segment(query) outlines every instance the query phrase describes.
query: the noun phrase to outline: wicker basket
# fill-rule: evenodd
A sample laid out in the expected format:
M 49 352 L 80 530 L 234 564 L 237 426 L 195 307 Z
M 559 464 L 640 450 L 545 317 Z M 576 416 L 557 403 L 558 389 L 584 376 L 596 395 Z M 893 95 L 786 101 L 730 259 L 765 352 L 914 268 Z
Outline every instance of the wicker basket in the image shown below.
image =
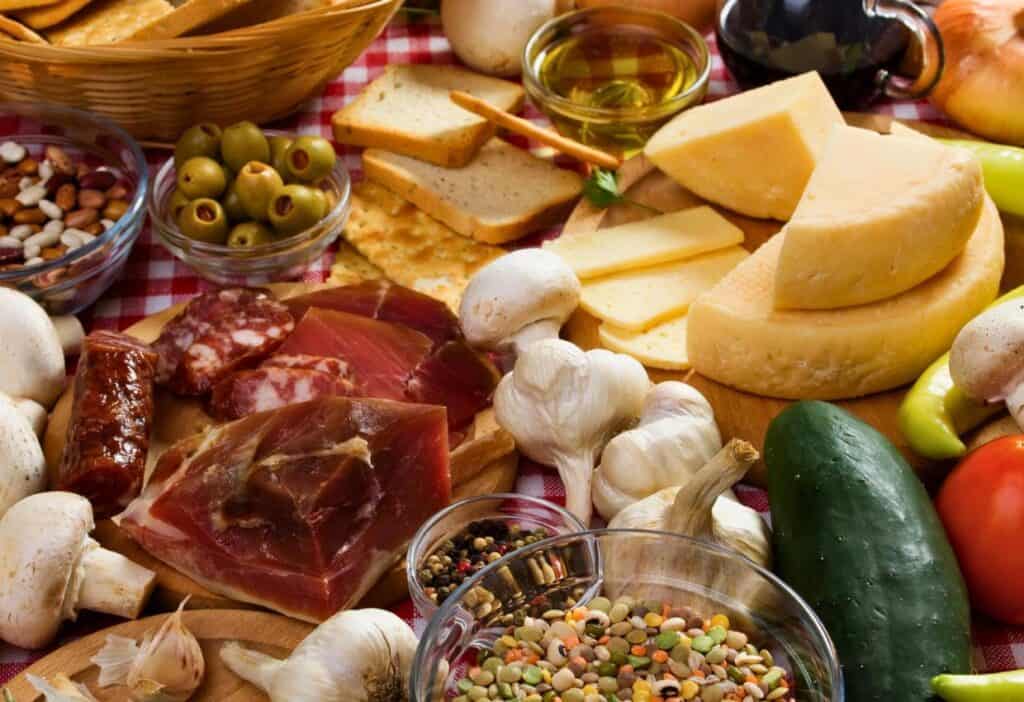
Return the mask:
M 305 12 L 258 25 L 212 35 L 140 43 L 80 48 L 55 47 L 0 39 L 0 100 L 57 103 L 96 112 L 111 118 L 137 138 L 172 141 L 187 127 L 201 120 L 227 124 L 246 118 L 261 124 L 287 115 L 316 93 L 357 58 L 386 25 L 401 4 L 401 0 L 351 0 L 324 8 Z

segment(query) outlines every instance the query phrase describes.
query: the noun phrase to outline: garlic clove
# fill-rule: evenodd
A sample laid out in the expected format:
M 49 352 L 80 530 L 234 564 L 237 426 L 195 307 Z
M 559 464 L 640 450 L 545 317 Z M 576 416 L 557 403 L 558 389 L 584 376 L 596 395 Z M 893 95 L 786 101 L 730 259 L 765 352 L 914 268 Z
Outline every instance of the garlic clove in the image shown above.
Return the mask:
M 60 673 L 54 676 L 50 682 L 30 674 L 26 674 L 26 679 L 39 693 L 43 694 L 45 702 L 97 702 L 96 698 L 91 694 L 85 685 L 74 682 L 64 674 Z M 5 701 L 8 693 L 5 688 Z

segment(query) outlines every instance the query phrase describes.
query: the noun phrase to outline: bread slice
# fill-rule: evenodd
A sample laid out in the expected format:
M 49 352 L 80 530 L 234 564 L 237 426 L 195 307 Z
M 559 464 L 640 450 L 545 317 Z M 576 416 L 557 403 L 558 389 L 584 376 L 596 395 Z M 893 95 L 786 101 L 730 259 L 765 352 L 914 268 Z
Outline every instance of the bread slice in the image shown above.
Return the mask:
M 496 127 L 486 120 L 455 105 L 449 98 L 449 93 L 456 89 L 468 92 L 503 110 L 514 111 L 521 107 L 525 95 L 520 85 L 485 76 L 454 66 L 414 65 L 391 65 L 352 102 L 333 115 L 332 121 L 335 138 L 338 142 L 360 146 L 375 147 L 410 156 L 442 166 L 457 167 L 466 165 L 495 133 Z
M 459 233 L 486 243 L 499 244 L 519 238 L 538 229 L 560 222 L 569 212 L 582 189 L 582 179 L 577 173 L 559 168 L 549 161 L 539 158 L 496 137 L 482 147 L 476 158 L 463 168 L 448 169 L 405 156 L 377 149 L 367 149 L 362 157 L 366 177 L 383 185 Z

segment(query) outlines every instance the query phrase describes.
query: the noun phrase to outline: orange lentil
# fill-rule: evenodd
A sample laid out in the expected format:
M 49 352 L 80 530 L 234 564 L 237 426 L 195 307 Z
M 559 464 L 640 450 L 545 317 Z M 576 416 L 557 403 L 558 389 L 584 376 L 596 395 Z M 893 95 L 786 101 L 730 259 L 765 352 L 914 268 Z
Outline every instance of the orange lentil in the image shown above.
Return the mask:
M 644 656 L 647 651 L 646 647 L 642 645 L 635 645 L 630 648 L 630 653 L 635 656 Z
M 661 663 L 665 663 L 668 659 L 668 655 L 665 651 L 659 650 L 652 653 L 651 657 L 654 662 Z
M 661 612 L 663 619 L 668 619 L 671 609 L 667 603 L 663 603 Z
M 662 675 L 664 680 L 678 680 L 678 679 L 675 675 L 668 671 L 663 671 Z
M 601 644 L 607 644 L 610 640 L 611 637 L 609 635 L 605 635 L 598 639 L 598 643 Z
M 625 664 L 621 666 L 620 665 L 619 672 L 634 672 L 634 666 L 630 664 Z
M 577 646 L 580 642 L 579 638 L 573 635 L 571 635 L 563 639 L 563 643 L 565 644 L 566 648 L 571 649 Z
M 706 674 L 702 671 L 698 669 L 694 669 L 691 673 L 691 676 L 694 677 L 704 678 Z
M 744 682 L 757 684 L 758 682 L 758 678 L 752 674 L 748 674 L 745 678 Z
M 580 621 L 585 620 L 588 614 L 588 610 L 584 607 L 580 607 L 573 610 L 572 615 L 576 621 Z

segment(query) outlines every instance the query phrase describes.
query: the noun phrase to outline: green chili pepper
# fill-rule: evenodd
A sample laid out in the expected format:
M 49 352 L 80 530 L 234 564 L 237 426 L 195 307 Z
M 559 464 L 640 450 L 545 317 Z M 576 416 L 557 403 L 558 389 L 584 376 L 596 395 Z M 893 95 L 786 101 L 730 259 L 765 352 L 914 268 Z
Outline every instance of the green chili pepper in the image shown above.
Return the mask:
M 947 702 L 1019 702 L 1024 699 L 1024 669 L 1006 672 L 983 675 L 953 675 L 945 674 L 934 677 L 931 682 L 932 690 Z
M 949 368 L 949 353 L 934 362 L 919 378 L 904 398 L 899 411 L 899 419 L 902 432 L 913 450 L 924 457 L 936 460 L 957 458 L 966 454 L 966 446 L 958 436 L 976 427 L 1002 410 L 1002 405 L 989 405 L 971 399 L 953 384 Z M 989 308 L 1011 299 L 1024 297 L 1024 286 L 1013 290 L 997 299 Z
M 981 163 L 984 175 L 986 189 L 1001 211 L 1024 217 L 1024 149 L 1016 147 L 977 141 L 939 139 L 949 145 L 967 149 L 974 153 Z

